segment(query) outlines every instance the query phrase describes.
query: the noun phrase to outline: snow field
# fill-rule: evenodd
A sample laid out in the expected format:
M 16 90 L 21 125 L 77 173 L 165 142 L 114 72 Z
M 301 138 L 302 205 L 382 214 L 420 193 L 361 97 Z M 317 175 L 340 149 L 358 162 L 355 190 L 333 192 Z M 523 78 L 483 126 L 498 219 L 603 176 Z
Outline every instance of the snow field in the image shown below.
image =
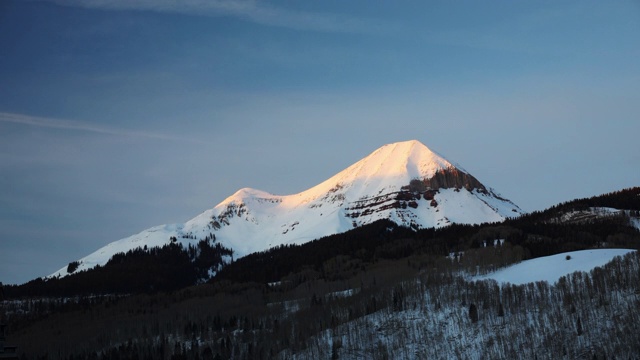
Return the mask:
M 515 285 L 519 285 L 539 281 L 546 281 L 552 284 L 556 282 L 562 277 L 577 271 L 590 272 L 594 267 L 602 266 L 609 262 L 616 256 L 623 256 L 636 250 L 622 249 L 593 249 L 589 250 L 575 251 L 527 260 L 492 273 L 474 278 L 476 280 L 484 280 L 491 279 L 501 283 L 510 283 Z

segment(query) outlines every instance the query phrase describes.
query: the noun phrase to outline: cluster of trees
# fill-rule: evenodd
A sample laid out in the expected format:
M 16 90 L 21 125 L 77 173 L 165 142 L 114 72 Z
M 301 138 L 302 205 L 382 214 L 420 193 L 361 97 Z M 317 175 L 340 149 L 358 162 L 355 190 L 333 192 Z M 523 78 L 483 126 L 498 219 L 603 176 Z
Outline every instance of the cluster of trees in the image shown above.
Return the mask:
M 300 245 L 283 245 L 269 250 L 248 255 L 235 261 L 222 269 L 213 281 L 227 280 L 239 282 L 245 282 L 249 281 L 263 283 L 279 281 L 282 277 L 306 268 L 310 268 L 324 273 L 324 277 L 330 278 L 348 277 L 351 273 L 343 274 L 338 270 L 326 265 L 327 261 L 340 255 L 357 259 L 361 262 L 373 262 L 377 257 L 376 250 L 397 239 L 408 238 L 414 234 L 411 230 L 400 227 L 388 220 L 380 220 L 369 225 L 356 228 L 345 233 L 329 236 Z
M 391 358 L 512 358 L 523 357 L 544 359 L 561 358 L 632 358 L 640 352 L 637 335 L 640 330 L 640 315 L 636 310 L 640 304 L 640 254 L 632 253 L 590 273 L 577 273 L 563 278 L 556 284 L 541 282 L 522 285 L 499 285 L 493 281 L 469 281 L 460 270 L 461 265 L 454 261 L 423 257 L 381 262 L 349 279 L 329 281 L 319 278 L 302 282 L 294 287 L 231 283 L 205 284 L 175 292 L 88 300 L 90 305 L 71 305 L 39 319 L 20 320 L 15 311 L 23 305 L 17 302 L 3 309 L 11 320 L 11 343 L 22 345 L 27 358 L 102 359 L 151 358 L 156 359 L 255 359 L 286 358 L 301 359 L 362 357 L 376 359 Z M 418 270 L 411 264 L 417 261 L 432 262 L 431 272 Z M 471 249 L 468 255 L 484 249 Z M 290 276 L 305 277 L 302 273 Z
M 615 260 L 602 268 L 597 268 L 589 273 L 576 273 L 560 279 L 556 284 L 540 282 L 523 285 L 499 285 L 492 281 L 470 282 L 458 277 L 435 279 L 429 274 L 423 274 L 409 281 L 403 282 L 404 306 L 401 311 L 379 311 L 320 333 L 308 339 L 305 350 L 294 354 L 287 349 L 287 356 L 300 359 L 361 356 L 366 358 L 381 359 L 390 354 L 397 359 L 430 358 L 531 358 L 546 359 L 569 358 L 605 359 L 616 358 L 636 358 L 640 348 L 640 344 L 637 340 L 640 316 L 636 309 L 640 304 L 640 256 L 637 252 Z M 338 350 L 330 348 L 336 341 L 342 345 Z
M 535 211 L 526 215 L 525 218 L 530 221 L 539 222 L 545 221 L 555 217 L 559 214 L 574 211 L 586 210 L 591 207 L 606 207 L 618 209 L 622 209 L 636 211 L 640 211 L 640 187 L 633 187 L 597 196 L 567 201 L 551 207 L 543 211 Z
M 14 299 L 40 297 L 67 297 L 83 295 L 145 293 L 163 291 L 173 291 L 184 288 L 209 279 L 211 271 L 217 271 L 226 263 L 224 259 L 233 256 L 233 251 L 207 238 L 194 245 L 190 244 L 185 248 L 180 243 L 170 242 L 162 247 L 154 248 L 137 248 L 124 253 L 115 254 L 105 265 L 78 272 L 64 278 L 36 279 L 20 286 L 12 285 L 5 286 L 6 297 Z
M 80 262 L 78 261 L 72 261 L 74 262 L 70 262 L 67 267 L 67 273 L 71 274 L 72 273 L 76 271 L 80 264 Z

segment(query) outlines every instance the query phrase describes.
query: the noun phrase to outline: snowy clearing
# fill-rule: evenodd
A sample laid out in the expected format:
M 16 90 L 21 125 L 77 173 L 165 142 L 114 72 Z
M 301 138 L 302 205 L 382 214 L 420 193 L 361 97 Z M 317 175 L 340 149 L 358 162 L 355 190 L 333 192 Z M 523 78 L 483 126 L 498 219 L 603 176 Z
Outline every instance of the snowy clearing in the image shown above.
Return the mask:
M 568 252 L 524 261 L 493 273 L 473 278 L 473 280 L 484 280 L 491 279 L 495 280 L 499 283 L 510 283 L 516 285 L 540 281 L 546 281 L 552 284 L 558 281 L 560 277 L 579 271 L 588 272 L 596 267 L 605 265 L 609 262 L 616 256 L 623 256 L 635 250 L 627 249 L 593 249 L 587 250 Z M 566 257 L 570 257 L 568 261 Z

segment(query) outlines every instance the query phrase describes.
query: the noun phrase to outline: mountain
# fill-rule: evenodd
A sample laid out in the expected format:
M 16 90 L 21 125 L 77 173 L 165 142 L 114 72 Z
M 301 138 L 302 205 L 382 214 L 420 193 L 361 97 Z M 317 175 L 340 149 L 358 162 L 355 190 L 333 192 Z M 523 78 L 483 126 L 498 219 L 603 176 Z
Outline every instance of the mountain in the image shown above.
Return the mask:
M 501 197 L 459 166 L 455 165 L 416 140 L 385 145 L 361 160 L 316 186 L 297 194 L 281 196 L 250 188 L 241 189 L 217 205 L 183 224 L 163 225 L 144 230 L 140 233 L 114 242 L 75 262 L 74 266 L 64 267 L 49 277 L 55 277 L 105 264 L 114 254 L 138 248 L 163 246 L 171 242 L 179 242 L 185 245 L 194 244 L 203 239 L 213 240 L 234 251 L 235 256 L 239 257 L 280 245 L 304 243 L 325 236 L 342 232 L 383 219 L 388 219 L 400 225 L 416 229 L 447 226 L 453 223 L 470 224 L 502 221 L 509 217 L 519 216 L 522 212 L 515 204 Z
M 467 358 L 471 359 L 540 358 L 634 358 L 640 351 L 637 335 L 640 330 L 639 300 L 640 264 L 640 245 L 640 188 L 636 187 L 583 199 L 578 199 L 500 222 L 473 226 L 461 224 L 415 230 L 384 219 L 299 245 L 281 246 L 245 256 L 223 267 L 204 285 L 200 272 L 215 268 L 216 255 L 230 256 L 222 246 L 221 228 L 235 226 L 237 216 L 193 245 L 195 234 L 173 232 L 187 236 L 159 247 L 114 255 L 107 265 L 62 278 L 36 279 L 22 285 L 6 285 L 1 289 L 6 301 L 0 302 L 0 313 L 7 315 L 8 343 L 18 345 L 18 355 L 27 358 L 74 359 L 149 358 L 211 359 L 216 358 L 342 358 Z M 215 233 L 221 242 L 211 240 Z

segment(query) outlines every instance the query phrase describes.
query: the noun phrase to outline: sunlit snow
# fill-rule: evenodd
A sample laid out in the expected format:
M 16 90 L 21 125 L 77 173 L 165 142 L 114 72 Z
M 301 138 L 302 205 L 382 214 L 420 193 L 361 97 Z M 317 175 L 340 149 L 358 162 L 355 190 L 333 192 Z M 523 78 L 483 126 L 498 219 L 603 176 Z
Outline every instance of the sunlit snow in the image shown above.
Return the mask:
M 431 178 L 439 171 L 454 168 L 462 172 L 462 168 L 449 162 L 418 141 L 413 140 L 385 145 L 361 160 L 316 186 L 297 194 L 281 196 L 250 188 L 243 188 L 217 205 L 183 224 L 158 226 L 110 244 L 80 260 L 78 271 L 105 264 L 114 254 L 145 246 L 156 247 L 169 243 L 169 237 L 176 237 L 180 243 L 194 243 L 212 233 L 223 246 L 233 249 L 235 258 L 281 245 L 300 244 L 329 235 L 343 232 L 382 219 L 388 219 L 400 225 L 418 228 L 442 227 L 455 223 L 473 224 L 502 221 L 506 218 L 520 215 L 521 211 L 515 204 L 497 197 L 491 192 L 484 193 L 476 190 L 440 188 L 434 196 L 438 206 L 433 206 L 424 198 L 412 200 L 415 207 L 393 207 L 398 192 L 413 180 Z M 368 211 L 352 210 L 363 201 L 370 203 Z M 66 266 L 50 276 L 66 276 Z

